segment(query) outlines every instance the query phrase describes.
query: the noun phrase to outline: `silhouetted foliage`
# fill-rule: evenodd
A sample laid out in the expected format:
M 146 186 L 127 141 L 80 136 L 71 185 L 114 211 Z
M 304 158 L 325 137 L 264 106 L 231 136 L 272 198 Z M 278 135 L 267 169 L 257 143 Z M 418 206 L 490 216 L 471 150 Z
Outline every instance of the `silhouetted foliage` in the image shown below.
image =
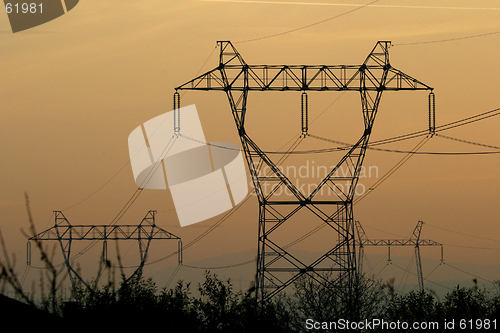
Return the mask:
M 244 295 L 240 292 L 235 293 L 230 280 L 222 281 L 217 276 L 207 272 L 203 283 L 198 286 L 199 297 L 192 297 L 189 284 L 179 281 L 173 289 L 164 288 L 159 290 L 153 281 L 140 276 L 127 280 L 123 279 L 116 291 L 112 284 L 104 285 L 101 289 L 93 291 L 86 289 L 79 292 L 80 298 L 77 304 L 66 303 L 67 311 L 63 312 L 65 317 L 83 331 L 96 326 L 105 329 L 137 329 L 155 325 L 161 320 L 161 328 L 171 331 L 196 332 L 293 332 L 290 326 L 291 321 L 285 305 L 277 301 L 270 302 L 264 305 L 257 304 L 250 291 Z
M 388 307 L 386 317 L 389 320 L 395 321 L 399 320 L 409 322 L 418 322 L 436 320 L 442 318 L 443 310 L 441 304 L 437 302 L 432 294 L 428 292 L 411 291 L 407 294 L 401 295 L 394 295 L 394 296 Z
M 498 299 L 500 294 L 492 295 L 491 292 L 485 289 L 478 289 L 477 287 L 469 288 L 461 287 L 457 286 L 452 292 L 448 293 L 443 302 L 444 317 L 450 319 L 463 320 L 461 319 L 470 320 L 493 318 L 498 318 L 499 309 L 498 307 L 499 303 Z
M 329 321 L 342 319 L 353 320 L 380 318 L 384 317 L 390 300 L 390 296 L 389 287 L 379 281 L 360 276 L 354 281 L 354 285 L 350 288 L 347 276 L 343 276 L 339 277 L 331 275 L 324 275 L 321 280 L 315 279 L 305 276 L 299 279 L 295 284 L 295 294 L 293 295 L 296 305 L 296 314 L 302 317 L 301 320 L 303 324 L 307 318 L 312 318 L 317 321 Z

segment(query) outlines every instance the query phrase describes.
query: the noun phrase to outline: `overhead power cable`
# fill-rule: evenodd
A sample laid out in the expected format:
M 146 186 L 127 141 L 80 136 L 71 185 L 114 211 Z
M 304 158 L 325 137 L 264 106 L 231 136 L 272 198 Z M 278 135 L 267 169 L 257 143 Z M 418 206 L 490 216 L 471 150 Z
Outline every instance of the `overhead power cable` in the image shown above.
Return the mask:
M 245 40 L 237 42 L 235 43 L 245 43 L 257 41 L 271 38 L 284 35 L 305 29 L 333 20 L 352 13 L 371 5 L 380 1 L 381 0 L 376 0 L 347 11 L 320 21 L 315 22 L 307 25 L 285 31 L 261 37 Z
M 198 269 L 210 270 L 215 269 L 224 269 L 237 267 L 242 266 L 256 262 L 256 259 L 251 259 L 253 260 L 250 260 L 234 264 L 229 264 L 231 265 L 204 267 L 191 265 L 181 264 L 184 266 L 189 268 Z
M 493 281 L 486 279 L 482 277 L 477 276 L 476 274 L 470 273 L 462 269 L 460 269 L 454 266 L 447 263 L 444 263 L 448 266 L 456 270 L 469 275 L 482 280 L 492 283 L 494 283 Z
M 430 226 L 444 231 L 453 233 L 461 235 L 478 239 L 496 242 L 500 242 L 500 240 L 499 239 L 495 239 L 484 237 L 477 236 L 466 233 L 458 232 L 458 231 L 440 227 L 437 226 L 429 223 L 426 223 L 426 226 Z
M 417 276 L 417 274 L 401 267 L 398 265 L 392 262 L 389 264 L 392 265 L 409 274 L 411 274 L 415 276 Z M 441 284 L 434 281 L 429 280 L 425 280 L 427 281 L 441 287 L 450 290 L 454 290 L 451 288 Z
M 393 44 L 392 47 L 403 46 L 410 46 L 415 45 L 432 44 L 448 42 L 477 38 L 482 37 L 493 35 L 500 34 L 500 31 L 495 31 L 491 32 L 459 37 L 453 38 L 449 38 L 437 40 L 414 42 Z
M 407 150 L 380 148 L 376 146 L 393 143 L 420 137 L 427 136 L 429 132 L 428 129 L 414 132 L 374 141 L 368 145 L 368 149 L 387 152 L 407 154 L 409 153 L 421 155 L 481 155 L 496 154 L 500 153 L 499 151 L 483 151 L 461 152 L 424 151 L 412 152 Z M 267 154 L 311 154 L 326 153 L 346 150 L 352 148 L 352 144 L 336 140 L 326 138 L 309 133 L 307 136 L 316 139 L 336 144 L 337 146 L 327 148 L 310 150 L 297 150 L 292 152 L 278 151 L 263 151 Z M 440 132 L 448 130 L 500 115 L 500 107 L 492 110 L 442 125 L 436 127 L 435 132 Z M 499 146 L 478 143 L 470 141 L 454 138 L 437 133 L 434 135 L 447 139 L 459 142 L 466 143 L 493 149 L 500 150 Z M 215 146 L 224 149 L 234 150 L 235 148 L 221 145 L 217 145 L 204 142 L 185 136 L 183 137 L 203 144 Z
M 440 134 L 437 134 L 437 136 L 454 141 L 455 141 L 472 145 L 474 145 L 489 148 L 500 150 L 500 146 L 496 146 L 485 144 L 479 143 L 461 139 L 451 137 Z

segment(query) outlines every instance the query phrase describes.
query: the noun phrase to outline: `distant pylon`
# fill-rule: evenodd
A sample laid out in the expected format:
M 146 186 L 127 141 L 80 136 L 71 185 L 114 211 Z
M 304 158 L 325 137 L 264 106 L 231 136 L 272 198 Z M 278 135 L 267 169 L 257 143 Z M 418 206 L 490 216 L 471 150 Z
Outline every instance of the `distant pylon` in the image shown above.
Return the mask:
M 411 236 L 409 239 L 368 239 L 360 222 L 356 220 L 356 225 L 358 237 L 359 255 L 359 271 L 361 274 L 364 250 L 365 246 L 388 246 L 388 261 L 391 262 L 390 251 L 391 246 L 414 246 L 415 252 L 415 257 L 419 290 L 424 292 L 424 282 L 420 251 L 420 246 L 441 246 L 441 262 L 443 262 L 443 244 L 434 241 L 429 239 L 420 239 L 421 229 L 424 222 L 420 221 L 419 220 Z
M 61 211 L 54 211 L 55 221 L 54 226 L 28 239 L 27 265 L 31 265 L 31 241 L 36 241 L 57 240 L 60 245 L 65 263 L 72 286 L 75 291 L 82 285 L 90 289 L 88 284 L 74 268 L 71 263 L 73 259 L 71 256 L 71 246 L 73 241 L 79 241 L 83 240 L 92 241 L 103 241 L 103 246 L 102 259 L 107 262 L 107 240 L 138 240 L 140 258 L 140 262 L 136 269 L 129 279 L 135 276 L 141 275 L 147 256 L 151 241 L 154 239 L 174 239 L 178 241 L 178 261 L 182 264 L 182 243 L 180 238 L 162 229 L 155 224 L 155 219 L 156 211 L 149 211 L 143 219 L 138 225 L 73 225 L 69 222 Z

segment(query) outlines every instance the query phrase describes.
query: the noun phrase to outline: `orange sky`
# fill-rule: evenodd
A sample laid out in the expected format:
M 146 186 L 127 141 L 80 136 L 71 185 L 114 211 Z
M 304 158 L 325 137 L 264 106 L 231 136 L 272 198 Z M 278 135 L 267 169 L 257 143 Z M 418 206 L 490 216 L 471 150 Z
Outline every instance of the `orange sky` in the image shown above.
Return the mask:
M 63 17 L 32 29 L 12 35 L 7 15 L 0 15 L 0 49 L 1 151 L 0 226 L 10 251 L 16 253 L 20 270 L 24 263 L 25 239 L 19 231 L 28 227 L 23 192 L 28 191 L 37 228 L 41 231 L 53 225 L 53 210 L 62 210 L 72 224 L 107 224 L 116 216 L 136 189 L 128 159 L 127 137 L 140 124 L 172 108 L 173 88 L 216 66 L 218 49 L 214 51 L 216 40 L 231 40 L 249 64 L 361 64 L 378 40 L 390 40 L 395 45 L 389 50 L 393 66 L 435 88 L 437 104 L 437 126 L 500 107 L 498 92 L 500 34 L 438 43 L 424 43 L 499 31 L 500 6 L 492 1 L 381 1 L 338 18 L 311 25 L 351 10 L 369 1 L 318 1 L 278 4 L 273 1 L 140 1 L 124 0 L 117 2 L 85 0 Z M 355 218 L 361 221 L 371 238 L 407 237 L 419 219 L 425 222 L 422 236 L 445 244 L 445 258 L 451 262 L 491 265 L 488 279 L 498 279 L 500 242 L 499 171 L 500 154 L 456 156 L 417 155 L 413 157 L 391 177 L 355 207 Z M 249 97 L 249 130 L 266 149 L 278 149 L 300 131 L 300 94 L 287 93 L 275 95 L 257 94 Z M 253 197 L 228 220 L 185 253 L 186 262 L 257 249 L 257 201 Z M 427 125 L 427 92 L 386 92 L 383 97 L 372 138 L 376 140 L 425 129 Z M 324 113 L 339 93 L 310 94 L 310 118 L 319 117 L 310 127 L 310 132 L 336 140 L 349 141 L 342 131 L 358 121 L 361 113 L 357 93 L 346 93 Z M 158 224 L 188 242 L 217 222 L 217 218 L 180 229 L 169 192 L 145 190 L 119 223 L 139 223 L 148 210 L 158 210 Z M 208 141 L 239 142 L 224 93 L 186 92 L 182 98 L 182 105 L 196 104 Z M 499 146 L 499 116 L 442 133 L 455 138 Z M 377 166 L 380 177 L 399 161 L 404 155 L 368 150 L 365 166 Z M 436 137 L 428 142 L 421 151 L 483 151 L 492 149 L 455 142 Z M 327 156 L 312 155 L 290 162 L 299 167 L 308 161 L 320 165 L 332 165 Z M 152 251 L 152 258 L 159 258 L 175 249 L 175 245 L 159 244 Z M 404 150 L 413 148 L 418 141 L 412 140 L 385 147 Z M 424 258 L 439 260 L 438 251 L 422 251 Z M 360 180 L 367 188 L 379 179 L 373 177 Z M 308 140 L 305 149 L 325 144 Z M 297 247 L 302 250 L 315 250 L 306 242 Z M 280 35 L 248 42 L 240 42 L 276 34 Z M 162 264 L 175 266 L 175 259 Z

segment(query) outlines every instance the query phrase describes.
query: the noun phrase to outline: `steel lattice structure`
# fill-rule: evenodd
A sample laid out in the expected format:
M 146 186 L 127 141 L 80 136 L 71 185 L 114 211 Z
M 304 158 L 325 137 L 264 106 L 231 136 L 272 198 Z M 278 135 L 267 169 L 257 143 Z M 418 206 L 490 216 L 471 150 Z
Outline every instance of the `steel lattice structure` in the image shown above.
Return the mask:
M 27 264 L 31 266 L 31 241 L 38 241 L 57 240 L 61 248 L 65 264 L 67 268 L 71 283 L 74 290 L 80 285 L 89 286 L 71 264 L 72 260 L 71 255 L 71 246 L 73 241 L 79 241 L 83 240 L 92 241 L 103 241 L 103 261 L 107 262 L 107 240 L 134 240 L 138 242 L 140 258 L 140 263 L 130 277 L 141 275 L 146 260 L 151 241 L 160 239 L 169 240 L 173 239 L 178 241 L 178 259 L 180 264 L 182 261 L 182 243 L 180 238 L 171 233 L 166 231 L 155 224 L 155 219 L 156 211 L 153 210 L 148 212 L 141 222 L 137 225 L 72 225 L 67 219 L 61 211 L 54 211 L 55 218 L 55 222 L 54 226 L 28 239 L 28 246 Z
M 358 235 L 359 259 L 358 272 L 362 272 L 362 261 L 364 253 L 364 246 L 388 246 L 388 261 L 391 262 L 390 251 L 391 246 L 413 246 L 415 250 L 415 256 L 419 289 L 420 291 L 424 291 L 424 282 L 420 251 L 420 246 L 441 246 L 441 262 L 443 262 L 443 244 L 437 242 L 429 239 L 420 239 L 421 231 L 424 221 L 418 221 L 411 237 L 407 239 L 368 239 L 362 225 L 356 220 L 356 227 Z
M 178 90 L 222 91 L 226 94 L 239 135 L 259 203 L 259 221 L 256 286 L 258 300 L 265 300 L 277 294 L 302 276 L 306 274 L 320 282 L 324 282 L 323 272 L 337 271 L 337 279 L 347 279 L 349 288 L 354 285 L 357 274 L 355 229 L 353 215 L 353 197 L 383 91 L 418 90 L 433 90 L 430 86 L 392 67 L 389 61 L 389 41 L 378 41 L 362 65 L 248 65 L 230 41 L 219 41 L 219 63 L 217 67 L 177 87 L 174 97 L 174 110 L 179 108 Z M 364 124 L 361 135 L 355 144 L 350 147 L 325 177 L 309 195 L 303 194 L 247 133 L 245 125 L 249 92 L 288 91 L 302 92 L 302 134 L 307 137 L 307 91 L 352 91 L 360 94 Z M 329 250 L 312 262 L 306 263 L 294 256 L 292 252 L 273 238 L 277 229 L 287 227 L 286 222 L 300 211 L 307 211 L 312 219 L 318 219 L 329 226 L 339 236 L 333 238 Z M 292 198 L 282 199 L 276 196 L 276 190 L 284 186 L 292 194 Z M 322 188 L 329 191 L 328 199 L 317 199 Z M 338 170 L 345 167 L 351 171 L 349 175 L 339 175 Z M 263 188 L 266 183 L 271 183 L 273 190 L 266 194 Z M 272 171 L 270 175 L 260 174 L 264 167 Z

